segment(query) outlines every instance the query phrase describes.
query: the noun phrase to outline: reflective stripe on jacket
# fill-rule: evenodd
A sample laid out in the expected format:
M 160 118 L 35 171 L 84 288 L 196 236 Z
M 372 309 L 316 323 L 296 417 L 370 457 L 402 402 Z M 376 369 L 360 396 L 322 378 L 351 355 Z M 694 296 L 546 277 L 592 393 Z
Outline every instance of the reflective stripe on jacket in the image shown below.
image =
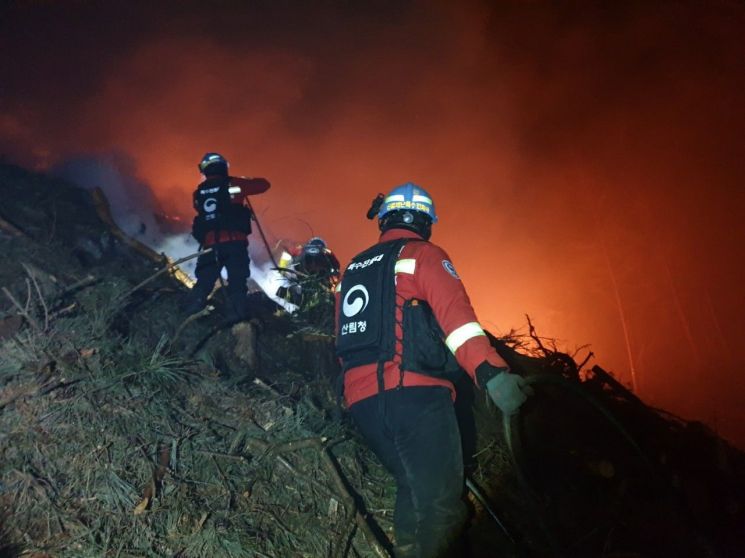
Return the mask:
M 478 321 L 462 282 L 455 273 L 447 253 L 439 247 L 429 242 L 409 242 L 402 250 L 395 267 L 396 277 L 397 312 L 396 321 L 400 324 L 402 320 L 401 305 L 404 300 L 415 298 L 427 301 L 446 337 L 446 343 L 462 367 L 475 382 L 475 368 L 485 360 L 496 366 L 506 367 L 507 365 L 490 344 Z M 404 387 L 442 385 L 454 391 L 452 384 L 446 380 L 407 371 L 400 371 L 401 337 L 400 325 L 397 326 L 396 357 L 384 365 L 385 390 L 396 388 L 401 380 Z M 347 407 L 378 392 L 375 363 L 349 369 L 344 375 L 344 392 Z M 416 233 L 402 229 L 391 229 L 380 236 L 380 243 L 401 238 L 421 239 Z M 337 292 L 337 313 L 340 306 Z

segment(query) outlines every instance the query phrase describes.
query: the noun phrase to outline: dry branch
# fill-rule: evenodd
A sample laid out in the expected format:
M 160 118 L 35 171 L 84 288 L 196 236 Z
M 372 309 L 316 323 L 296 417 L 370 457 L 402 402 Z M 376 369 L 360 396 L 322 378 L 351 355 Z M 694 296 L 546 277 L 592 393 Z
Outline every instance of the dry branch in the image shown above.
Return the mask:
M 29 236 L 20 229 L 8 221 L 1 217 L 0 218 L 0 230 L 4 231 L 12 236 L 17 237 L 23 236 L 24 238 Z
M 99 217 L 109 228 L 110 232 L 119 240 L 150 260 L 157 263 L 168 262 L 168 258 L 163 254 L 160 254 L 137 240 L 130 237 L 121 230 L 112 217 L 109 203 L 103 191 L 99 188 L 95 188 L 91 193 L 93 200 L 94 206 Z M 174 270 L 177 279 L 183 283 L 188 283 L 189 278 L 175 266 L 192 258 L 189 257 L 168 265 L 166 269 Z
M 584 366 L 588 363 L 590 359 L 594 357 L 594 354 L 591 350 L 586 357 L 577 367 L 578 371 L 581 371 Z
M 23 263 L 21 265 L 23 266 L 26 272 L 34 287 L 44 312 L 44 327 L 43 331 L 47 331 L 49 327 L 49 311 L 40 287 L 36 278 L 27 264 Z
M 188 325 L 199 318 L 206 315 L 211 311 L 209 305 L 199 311 L 187 317 L 179 326 L 176 330 L 174 334 L 173 338 L 170 344 L 172 348 L 173 347 L 183 331 L 187 325 Z
M 18 314 L 22 316 L 37 332 L 42 333 L 44 331 L 36 320 L 36 319 L 31 316 L 28 310 L 28 305 L 25 307 L 21 305 L 9 291 L 6 287 L 2 287 L 2 291 L 11 302 L 15 306 L 18 311 Z
M 148 283 L 152 281 L 161 275 L 175 268 L 180 264 L 205 254 L 212 252 L 212 247 L 207 249 L 203 250 L 169 263 L 164 267 L 141 282 L 119 297 L 121 300 L 125 299 Z
M 554 352 L 550 350 L 545 348 L 540 338 L 537 334 L 534 325 L 533 325 L 529 315 L 526 314 L 526 318 L 529 326 L 529 335 L 534 341 L 538 347 L 542 352 L 544 356 L 546 356 Z
M 32 386 L 22 390 L 18 393 L 5 399 L 5 400 L 0 401 L 0 410 L 18 400 L 25 397 L 30 397 L 40 395 L 45 395 L 57 389 L 67 387 L 77 383 L 81 380 L 77 380 L 67 381 L 61 380 L 50 384 Z
M 140 515 L 149 508 L 153 500 L 158 494 L 163 478 L 168 470 L 168 466 L 170 459 L 170 448 L 167 446 L 163 446 L 160 451 L 159 456 L 159 460 L 157 465 L 152 465 L 152 474 L 144 491 L 141 500 L 133 511 L 134 515 Z M 141 450 L 146 459 L 150 462 L 150 458 L 142 445 Z
M 73 283 L 64 289 L 55 296 L 59 299 L 63 297 L 70 293 L 82 288 L 89 286 L 97 282 L 99 279 L 91 275 L 87 275 L 87 276 L 80 280 Z
M 164 260 L 164 256 L 125 234 L 116 223 L 112 217 L 109 203 L 103 191 L 97 187 L 91 193 L 95 209 L 99 217 L 109 228 L 111 233 L 119 240 L 139 253 L 152 261 L 160 263 Z

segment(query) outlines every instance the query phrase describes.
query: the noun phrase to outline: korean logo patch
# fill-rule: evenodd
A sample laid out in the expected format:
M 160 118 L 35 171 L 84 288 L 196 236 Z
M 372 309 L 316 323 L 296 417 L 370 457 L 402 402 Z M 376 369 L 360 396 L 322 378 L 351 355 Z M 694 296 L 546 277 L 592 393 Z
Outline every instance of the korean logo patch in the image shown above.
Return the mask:
M 443 259 L 442 264 L 445 270 L 456 279 L 460 280 L 460 278 L 455 269 L 452 263 L 448 260 L 444 260 Z
M 343 314 L 347 317 L 353 317 L 365 310 L 370 300 L 370 296 L 366 288 L 363 285 L 359 284 L 354 286 L 349 290 L 344 298 L 342 308 Z

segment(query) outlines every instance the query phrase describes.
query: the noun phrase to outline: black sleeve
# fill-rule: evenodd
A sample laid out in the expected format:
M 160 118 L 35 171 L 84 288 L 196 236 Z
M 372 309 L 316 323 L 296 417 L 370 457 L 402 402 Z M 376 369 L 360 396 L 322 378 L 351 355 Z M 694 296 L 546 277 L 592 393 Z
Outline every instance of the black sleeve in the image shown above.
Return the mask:
M 203 220 L 198 215 L 193 218 L 191 233 L 194 238 L 201 244 L 203 243 L 205 235 L 204 224 Z

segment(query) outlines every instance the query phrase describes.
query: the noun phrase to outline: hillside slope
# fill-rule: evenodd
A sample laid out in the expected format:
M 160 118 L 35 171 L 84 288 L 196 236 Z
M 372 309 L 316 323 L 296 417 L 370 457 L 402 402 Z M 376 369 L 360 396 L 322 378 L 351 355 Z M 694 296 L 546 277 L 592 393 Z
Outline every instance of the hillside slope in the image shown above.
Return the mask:
M 69 184 L 7 165 L 0 167 L 0 248 L 4 256 L 0 281 L 0 556 L 384 556 L 388 553 L 394 490 L 390 478 L 360 441 L 337 403 L 334 387 L 337 371 L 328 328 L 331 306 L 325 301 L 293 317 L 278 310 L 261 292 L 251 293 L 252 320 L 230 325 L 221 319 L 221 293 L 214 295 L 215 310 L 187 320 L 180 309 L 186 289 L 168 272 L 140 286 L 166 263 L 126 241 L 101 219 L 90 194 Z M 507 360 L 533 383 L 536 393 L 519 417 L 507 424 L 466 381 L 459 386 L 458 406 L 473 489 L 480 487 L 502 526 L 490 517 L 479 500 L 469 493 L 473 517 L 464 550 L 472 556 L 737 557 L 745 554 L 745 456 L 704 427 L 647 407 L 598 366 L 588 370 L 535 336 L 492 341 Z

